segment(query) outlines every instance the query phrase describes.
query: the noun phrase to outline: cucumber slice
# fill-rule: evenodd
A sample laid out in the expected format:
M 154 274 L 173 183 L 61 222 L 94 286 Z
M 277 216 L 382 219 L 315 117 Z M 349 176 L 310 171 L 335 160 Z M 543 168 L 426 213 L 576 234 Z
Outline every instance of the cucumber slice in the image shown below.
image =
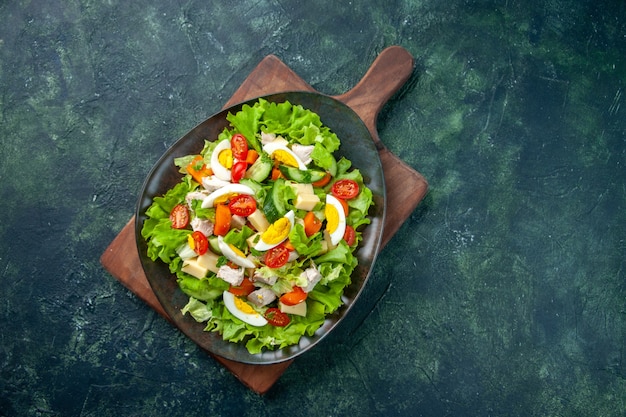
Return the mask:
M 279 165 L 279 169 L 284 176 L 288 179 L 300 183 L 311 183 L 316 182 L 322 179 L 325 175 L 324 171 L 308 169 L 309 170 L 301 170 L 297 168 L 283 165 Z
M 272 223 L 279 219 L 281 217 L 285 215 L 286 211 L 284 197 L 284 192 L 283 190 L 286 185 L 285 179 L 279 178 L 274 183 L 268 195 L 266 196 L 263 207 L 263 211 L 268 221 Z
M 272 161 L 268 154 L 264 152 L 260 152 L 259 156 L 255 162 L 248 168 L 246 172 L 245 177 L 251 179 L 260 183 L 266 179 L 269 175 L 271 171 L 272 165 Z
M 219 247 L 218 240 L 217 236 L 212 236 L 208 238 L 209 246 L 212 252 L 218 255 L 222 255 L 222 252 Z

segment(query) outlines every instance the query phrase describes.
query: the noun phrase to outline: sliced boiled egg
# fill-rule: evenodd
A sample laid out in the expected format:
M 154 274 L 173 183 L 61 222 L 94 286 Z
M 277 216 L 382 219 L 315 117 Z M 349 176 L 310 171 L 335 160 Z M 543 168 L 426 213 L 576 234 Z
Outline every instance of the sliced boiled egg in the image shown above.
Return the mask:
M 301 170 L 307 170 L 306 164 L 302 160 L 302 159 L 295 154 L 292 150 L 288 148 L 284 141 L 276 140 L 263 145 L 263 150 L 270 155 L 271 158 L 284 164 L 293 167 L 295 167 Z
M 215 176 L 221 180 L 230 181 L 231 179 L 231 169 L 233 162 L 232 152 L 229 140 L 224 140 L 216 145 L 211 155 L 210 166 Z
M 261 251 L 265 251 L 277 246 L 287 238 L 294 225 L 295 219 L 295 213 L 291 210 L 273 223 L 261 234 L 259 240 L 254 247 L 255 250 Z
M 346 220 L 344 210 L 342 205 L 338 199 L 329 194 L 326 197 L 326 203 L 324 212 L 326 220 L 326 230 L 330 237 L 332 245 L 337 245 L 344 235 L 346 227 Z
M 216 201 L 227 200 L 230 195 L 241 194 L 253 195 L 256 193 L 251 188 L 245 185 L 241 184 L 228 184 L 223 187 L 219 188 L 211 193 L 203 199 L 201 206 L 203 208 L 208 208 L 213 207 Z
M 223 255 L 230 261 L 241 267 L 246 268 L 254 268 L 256 266 L 252 260 L 248 259 L 244 253 L 235 246 L 224 241 L 223 236 L 218 236 L 218 246 Z
M 223 299 L 225 306 L 232 315 L 245 322 L 253 326 L 261 327 L 268 323 L 266 319 L 259 313 L 247 302 L 241 298 L 236 296 L 228 291 L 223 291 Z

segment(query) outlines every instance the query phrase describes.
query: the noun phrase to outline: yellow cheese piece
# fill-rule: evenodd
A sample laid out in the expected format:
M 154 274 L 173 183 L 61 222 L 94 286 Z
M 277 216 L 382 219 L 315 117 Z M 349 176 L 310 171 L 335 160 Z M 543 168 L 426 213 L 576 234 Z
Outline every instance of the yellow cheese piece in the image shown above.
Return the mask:
M 296 194 L 314 194 L 314 190 L 312 184 L 296 183 L 290 183 L 290 186 L 295 190 Z
M 206 269 L 212 272 L 217 273 L 219 269 L 217 266 L 217 263 L 219 256 L 209 250 L 204 254 L 196 258 L 197 264 L 201 267 Z
M 305 317 L 307 312 L 307 306 L 306 301 L 303 301 L 293 306 L 290 306 L 286 305 L 279 301 L 279 303 L 278 303 L 280 311 L 284 313 L 297 315 Z
M 257 231 L 262 233 L 266 231 L 269 226 L 269 223 L 265 216 L 263 212 L 258 209 L 248 216 L 248 220 L 251 224 Z
M 298 194 L 294 202 L 294 208 L 309 211 L 313 210 L 316 205 L 321 201 L 318 196 L 314 194 Z
M 200 279 L 205 277 L 208 272 L 208 269 L 198 264 L 197 258 L 194 258 L 183 261 L 182 271 Z
M 252 248 L 258 243 L 260 239 L 261 233 L 256 233 L 252 235 L 246 240 L 246 241 L 249 247 Z

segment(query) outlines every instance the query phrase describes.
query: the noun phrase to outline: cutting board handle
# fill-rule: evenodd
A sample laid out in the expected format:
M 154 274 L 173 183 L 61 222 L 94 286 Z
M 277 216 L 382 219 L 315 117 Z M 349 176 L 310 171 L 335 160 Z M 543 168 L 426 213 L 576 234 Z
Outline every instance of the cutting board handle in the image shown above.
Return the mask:
M 414 65 L 414 60 L 411 54 L 405 49 L 399 46 L 392 46 L 383 50 L 374 61 L 364 76 L 352 89 L 345 93 L 334 97 L 354 110 L 365 123 L 373 138 L 378 148 L 383 147 L 377 132 L 376 122 L 378 114 L 387 101 L 403 86 L 413 73 Z

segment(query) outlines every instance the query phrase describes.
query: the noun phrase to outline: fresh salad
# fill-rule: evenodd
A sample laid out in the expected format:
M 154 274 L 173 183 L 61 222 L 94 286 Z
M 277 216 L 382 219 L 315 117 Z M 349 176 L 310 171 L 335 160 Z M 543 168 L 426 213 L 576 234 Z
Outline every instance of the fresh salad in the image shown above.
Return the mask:
M 362 238 L 360 227 L 369 223 L 368 212 L 373 203 L 371 190 L 364 184 L 362 174 L 345 158 L 334 157 L 341 140 L 322 123 L 318 114 L 289 102 L 276 103 L 260 99 L 252 105 L 244 105 L 240 111 L 226 115 L 230 125 L 213 140 L 205 140 L 203 149 L 197 154 L 176 158 L 174 162 L 180 169 L 182 180 L 162 196 L 155 197 L 147 211 L 141 234 L 147 242 L 149 258 L 167 263 L 189 301 L 181 311 L 206 325 L 205 330 L 219 332 L 226 341 L 244 344 L 251 354 L 297 344 L 303 335 L 312 336 L 324 322 L 326 316 L 341 307 L 343 290 L 351 283 L 351 275 L 358 262 L 354 253 Z

